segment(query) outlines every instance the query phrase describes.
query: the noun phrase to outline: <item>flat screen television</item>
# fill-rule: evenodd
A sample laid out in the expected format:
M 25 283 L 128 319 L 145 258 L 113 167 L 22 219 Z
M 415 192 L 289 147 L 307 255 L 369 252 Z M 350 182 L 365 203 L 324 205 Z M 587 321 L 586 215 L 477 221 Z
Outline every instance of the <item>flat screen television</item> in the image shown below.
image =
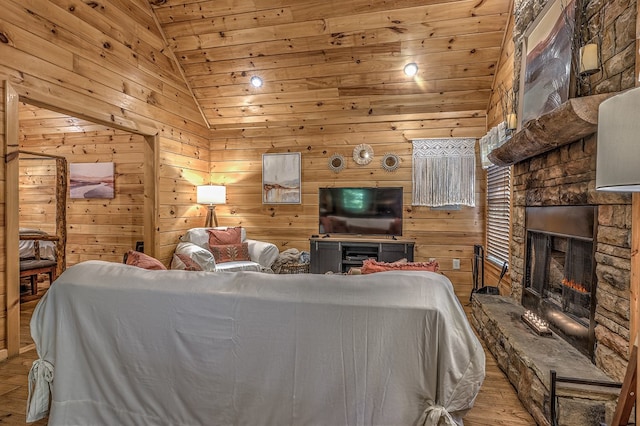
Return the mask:
M 402 236 L 403 202 L 403 187 L 331 187 L 329 188 L 319 188 L 319 234 L 376 235 Z

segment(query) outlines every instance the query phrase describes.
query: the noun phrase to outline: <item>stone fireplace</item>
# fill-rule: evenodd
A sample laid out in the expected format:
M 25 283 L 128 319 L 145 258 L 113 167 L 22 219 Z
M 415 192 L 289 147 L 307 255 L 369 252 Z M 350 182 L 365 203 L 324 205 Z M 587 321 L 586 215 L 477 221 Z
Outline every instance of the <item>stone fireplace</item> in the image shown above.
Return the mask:
M 517 391 L 519 397 L 539 425 L 551 425 L 551 370 L 557 371 L 559 375 L 590 380 L 623 382 L 629 355 L 631 198 L 629 194 L 599 192 L 595 190 L 595 168 L 596 134 L 584 138 L 513 164 L 512 213 L 510 272 L 511 294 L 507 296 L 476 295 L 473 300 L 472 321 L 479 334 Z M 558 422 L 564 426 L 598 425 L 611 418 L 619 391 L 601 393 L 592 387 L 556 389 Z M 526 308 L 533 309 L 548 319 L 554 332 L 552 336 L 537 336 L 520 318 Z
M 548 207 L 526 207 L 526 260 L 522 303 L 524 307 L 533 311 L 550 324 L 551 329 L 589 358 L 593 359 L 595 339 L 595 316 L 597 279 L 595 275 L 594 242 L 597 231 L 597 206 L 550 206 Z
M 511 259 L 511 297 L 525 305 L 539 302 L 531 301 L 531 293 L 556 297 L 545 301 L 543 306 L 560 305 L 560 310 L 570 308 L 574 311 L 562 319 L 570 318 L 569 324 L 579 322 L 587 329 L 577 332 L 581 337 L 571 337 L 570 333 L 558 333 L 581 349 L 596 365 L 613 379 L 623 381 L 628 359 L 630 305 L 630 262 L 631 198 L 629 194 L 599 192 L 595 190 L 595 160 L 596 134 L 589 137 L 526 160 L 514 164 Z M 550 244 L 545 262 L 560 264 L 566 260 L 568 250 L 592 253 L 584 265 L 574 269 L 583 269 L 578 278 L 575 271 L 551 271 L 544 274 L 555 274 L 554 287 L 544 291 L 534 277 L 539 270 L 527 264 L 528 249 L 537 237 L 539 244 Z M 593 223 L 578 224 L 574 216 L 561 209 L 577 209 L 576 205 L 592 210 Z M 559 216 L 571 219 L 557 225 L 545 215 L 538 217 L 531 212 L 544 212 L 546 208 L 560 212 Z M 563 279 L 583 282 L 573 290 L 561 283 Z M 594 302 L 590 307 L 576 308 L 576 301 Z M 584 315 L 584 309 L 590 309 L 589 320 Z M 578 238 L 565 238 L 573 232 Z M 532 234 L 527 230 L 544 231 Z M 567 295 L 564 300 L 560 296 L 564 291 Z M 555 331 L 562 331 L 562 327 L 557 326 Z M 550 226 L 551 230 L 544 230 L 544 226 Z
M 603 100 L 592 97 L 611 95 L 636 86 L 636 26 L 637 6 L 636 2 L 585 0 L 578 3 L 580 31 L 573 34 L 577 41 L 600 39 L 601 71 L 587 77 L 572 75 L 569 100 L 553 111 L 521 125 L 511 137 L 511 147 L 498 153 L 499 147 L 488 155 L 492 163 L 500 166 L 512 165 L 512 186 L 509 276 L 510 294 L 497 296 L 476 294 L 473 299 L 472 320 L 479 334 L 517 391 L 520 399 L 539 425 L 551 425 L 551 389 L 550 370 L 557 370 L 560 375 L 622 382 L 627 368 L 630 336 L 631 194 L 595 191 L 597 104 Z M 596 390 L 563 389 L 563 395 L 555 400 L 561 416 L 558 424 L 575 426 L 600 425 L 614 408 L 618 393 L 595 396 Z M 549 2 L 545 0 L 526 0 L 515 3 L 513 34 L 513 79 L 507 86 L 518 101 L 525 85 L 520 81 L 526 48 L 525 38 L 533 24 Z M 592 222 L 581 227 L 593 234 L 569 232 L 574 223 L 570 220 L 549 230 L 546 212 L 591 208 Z M 552 336 L 539 336 L 524 324 L 521 317 L 526 307 L 544 315 L 550 320 L 554 332 Z

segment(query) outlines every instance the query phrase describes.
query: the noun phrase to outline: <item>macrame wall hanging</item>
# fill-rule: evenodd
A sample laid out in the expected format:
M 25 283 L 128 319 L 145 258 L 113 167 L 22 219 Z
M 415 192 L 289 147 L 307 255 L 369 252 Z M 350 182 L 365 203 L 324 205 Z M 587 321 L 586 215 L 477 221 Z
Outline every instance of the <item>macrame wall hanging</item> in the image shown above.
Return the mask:
M 425 139 L 413 140 L 413 196 L 412 205 L 421 206 L 431 206 L 460 205 L 475 206 L 475 139 L 467 138 L 450 138 L 448 139 Z

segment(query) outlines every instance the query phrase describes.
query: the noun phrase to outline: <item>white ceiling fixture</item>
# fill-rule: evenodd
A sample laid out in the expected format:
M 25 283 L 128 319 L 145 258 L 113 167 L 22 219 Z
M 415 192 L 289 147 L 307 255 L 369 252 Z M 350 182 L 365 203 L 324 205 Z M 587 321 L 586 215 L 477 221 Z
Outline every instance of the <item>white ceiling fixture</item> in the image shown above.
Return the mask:
M 404 72 L 407 76 L 412 77 L 416 75 L 418 70 L 418 67 L 416 63 L 410 63 L 404 66 Z
M 250 82 L 252 86 L 257 88 L 262 87 L 263 83 L 263 79 L 258 76 L 253 76 L 252 78 L 251 76 Z

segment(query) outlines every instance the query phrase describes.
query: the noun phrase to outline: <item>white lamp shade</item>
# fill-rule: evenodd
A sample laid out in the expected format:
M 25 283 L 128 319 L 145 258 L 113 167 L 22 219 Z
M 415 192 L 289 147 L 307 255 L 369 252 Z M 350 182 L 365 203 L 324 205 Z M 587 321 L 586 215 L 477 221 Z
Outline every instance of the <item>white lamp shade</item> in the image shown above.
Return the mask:
M 226 187 L 219 185 L 204 185 L 200 186 L 197 186 L 197 203 L 202 204 L 225 204 L 226 200 Z
M 635 88 L 614 96 L 602 102 L 599 108 L 597 142 L 596 179 L 596 189 L 602 191 L 625 192 L 640 192 L 640 119 L 639 115 L 640 107 L 640 88 Z

